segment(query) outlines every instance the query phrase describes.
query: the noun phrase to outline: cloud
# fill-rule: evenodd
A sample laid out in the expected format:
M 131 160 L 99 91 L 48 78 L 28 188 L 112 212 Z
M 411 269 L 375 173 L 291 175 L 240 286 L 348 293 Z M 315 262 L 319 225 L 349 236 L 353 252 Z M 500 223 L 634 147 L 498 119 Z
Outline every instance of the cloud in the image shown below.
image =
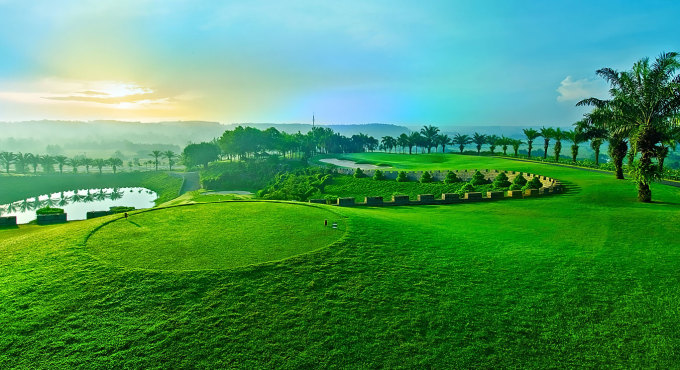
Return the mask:
M 558 92 L 557 101 L 562 102 L 574 102 L 591 97 L 598 97 L 603 98 L 608 96 L 608 87 L 603 81 L 585 78 L 584 79 L 574 80 L 571 76 L 567 76 L 560 84 L 556 91 Z

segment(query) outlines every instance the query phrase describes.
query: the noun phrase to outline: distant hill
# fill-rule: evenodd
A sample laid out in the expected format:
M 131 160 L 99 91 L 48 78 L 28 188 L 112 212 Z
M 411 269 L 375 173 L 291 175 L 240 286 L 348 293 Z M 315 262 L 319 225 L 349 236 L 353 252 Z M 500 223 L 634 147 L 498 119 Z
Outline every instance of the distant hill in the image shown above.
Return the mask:
M 315 126 L 331 128 L 342 135 L 349 136 L 361 133 L 378 138 L 385 136 L 398 136 L 402 133 L 407 133 L 412 132 L 408 127 L 390 124 L 371 123 L 369 124 L 341 124 L 317 125 Z M 263 123 L 239 123 L 224 125 L 227 129 L 232 129 L 238 126 L 245 126 L 257 128 L 263 130 L 270 127 L 273 127 L 280 131 L 288 133 L 298 133 L 296 132 L 306 133 L 312 129 L 312 124 L 291 123 L 285 124 Z

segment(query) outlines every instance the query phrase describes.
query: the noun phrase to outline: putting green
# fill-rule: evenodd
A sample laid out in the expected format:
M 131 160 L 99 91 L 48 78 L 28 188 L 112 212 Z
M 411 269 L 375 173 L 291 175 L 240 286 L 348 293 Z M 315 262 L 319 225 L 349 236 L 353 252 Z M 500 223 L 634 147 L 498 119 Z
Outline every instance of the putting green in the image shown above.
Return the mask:
M 317 207 L 286 203 L 264 202 L 224 202 L 166 208 L 132 215 L 127 219 L 120 219 L 105 225 L 91 235 L 87 242 L 87 249 L 98 258 L 123 267 L 165 270 L 197 270 L 230 268 L 279 260 L 327 246 L 340 238 L 346 229 L 345 221 L 333 212 Z M 331 227 L 333 222 L 338 222 L 338 230 Z M 324 220 L 328 220 L 328 226 L 324 227 Z

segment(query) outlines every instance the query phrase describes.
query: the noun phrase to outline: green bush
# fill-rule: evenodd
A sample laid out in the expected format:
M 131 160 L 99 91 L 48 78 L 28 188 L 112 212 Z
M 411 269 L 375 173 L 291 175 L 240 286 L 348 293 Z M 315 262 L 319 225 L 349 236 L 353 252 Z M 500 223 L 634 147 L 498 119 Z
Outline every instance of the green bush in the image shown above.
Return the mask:
M 64 209 L 58 208 L 44 207 L 37 210 L 36 209 L 36 214 L 39 215 L 45 215 L 62 214 L 64 213 Z
M 429 183 L 433 182 L 433 179 L 431 175 L 428 171 L 424 171 L 420 179 L 420 182 L 423 183 Z
M 501 172 L 494 180 L 493 185 L 494 189 L 496 189 L 507 188 L 511 186 L 511 182 L 509 180 L 507 176 L 504 172 Z
M 456 183 L 461 181 L 460 177 L 459 179 L 458 177 L 454 171 L 448 171 L 448 172 L 444 181 L 444 183 L 450 184 L 452 183 Z
M 308 168 L 292 172 L 280 173 L 264 188 L 256 193 L 260 197 L 266 199 L 289 200 L 306 201 L 312 198 L 319 198 L 323 192 L 325 187 L 331 180 L 331 171 L 326 169 L 312 168 Z
M 543 186 L 540 180 L 536 175 L 535 177 L 533 177 L 531 181 L 528 181 L 524 187 L 523 186 L 522 190 L 531 189 L 539 189 Z
M 510 184 L 509 190 L 522 190 L 522 186 L 517 184 L 512 184 L 511 186 Z
M 517 185 L 519 186 L 518 189 L 510 189 L 513 190 L 517 190 L 525 185 L 526 185 L 527 182 L 526 177 L 525 179 L 521 173 L 514 178 L 514 179 L 512 183 L 513 185 Z
M 407 182 L 409 181 L 407 175 L 408 174 L 404 171 L 400 171 L 396 179 L 397 182 Z
M 121 213 L 130 212 L 135 210 L 135 207 L 120 206 L 116 206 L 114 207 L 110 207 L 110 213 L 113 214 Z
M 476 189 L 475 186 L 470 183 L 466 183 L 461 186 L 461 187 L 456 193 L 460 194 L 461 195 L 465 193 L 471 192 L 475 192 Z
M 356 169 L 353 176 L 356 178 L 361 178 L 366 177 L 365 173 L 360 169 L 362 168 L 356 168 Z
M 377 181 L 381 181 L 385 179 L 385 177 L 382 171 L 380 170 L 376 170 L 374 174 L 373 179 Z
M 476 171 L 471 180 L 470 181 L 471 184 L 474 185 L 481 185 L 488 184 L 489 182 L 480 171 Z

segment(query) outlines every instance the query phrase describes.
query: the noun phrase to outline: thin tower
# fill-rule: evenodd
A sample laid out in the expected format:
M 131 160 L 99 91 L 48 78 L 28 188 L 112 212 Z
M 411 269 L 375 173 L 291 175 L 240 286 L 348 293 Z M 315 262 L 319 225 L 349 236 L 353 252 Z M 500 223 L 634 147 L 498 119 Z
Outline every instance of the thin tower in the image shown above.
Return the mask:
M 313 129 L 315 125 L 315 116 L 313 112 Z

